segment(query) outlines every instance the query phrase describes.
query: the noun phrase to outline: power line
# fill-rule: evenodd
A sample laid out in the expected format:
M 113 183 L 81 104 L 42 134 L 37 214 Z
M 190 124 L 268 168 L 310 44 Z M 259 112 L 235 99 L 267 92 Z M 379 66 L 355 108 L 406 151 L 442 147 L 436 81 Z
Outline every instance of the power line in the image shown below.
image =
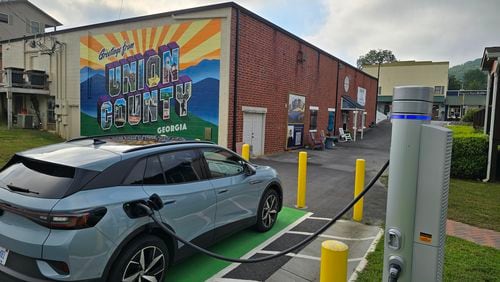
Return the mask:
M 121 17 L 122 10 L 123 4 L 123 0 L 121 0 L 120 10 L 119 11 L 119 15 L 118 19 L 122 18 Z

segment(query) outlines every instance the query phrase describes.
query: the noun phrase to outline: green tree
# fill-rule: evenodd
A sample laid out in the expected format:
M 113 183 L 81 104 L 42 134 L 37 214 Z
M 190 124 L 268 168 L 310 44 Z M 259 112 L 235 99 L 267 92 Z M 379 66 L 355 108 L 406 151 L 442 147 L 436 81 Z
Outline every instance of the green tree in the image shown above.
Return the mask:
M 475 70 L 470 70 L 466 72 L 465 71 L 463 83 L 464 81 L 464 89 L 467 90 L 485 90 L 487 87 L 487 77 L 485 73 L 478 69 L 473 69 Z
M 370 65 L 382 63 L 386 63 L 393 62 L 397 61 L 397 60 L 394 54 L 389 50 L 382 50 L 380 49 L 376 50 L 372 49 L 366 54 L 359 57 L 357 61 L 357 65 L 359 69 L 361 69 L 363 65 Z
M 462 82 L 458 79 L 457 79 L 455 75 L 449 75 L 448 90 L 460 90 L 462 85 Z

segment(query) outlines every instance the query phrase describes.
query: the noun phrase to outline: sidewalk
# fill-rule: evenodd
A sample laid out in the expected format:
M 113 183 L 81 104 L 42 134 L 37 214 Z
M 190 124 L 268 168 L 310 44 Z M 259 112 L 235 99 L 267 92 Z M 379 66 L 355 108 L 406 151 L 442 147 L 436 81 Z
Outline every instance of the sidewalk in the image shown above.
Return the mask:
M 336 240 L 344 242 L 349 246 L 348 259 L 348 277 L 353 280 L 366 264 L 366 254 L 374 250 L 384 231 L 378 226 L 373 226 L 346 220 L 339 220 L 302 249 L 273 260 L 257 263 L 245 264 L 233 263 L 209 279 L 210 282 L 238 282 L 263 281 L 272 282 L 287 281 L 302 282 L 319 281 L 321 243 L 325 240 Z M 275 254 L 302 241 L 326 223 L 331 218 L 316 217 L 309 213 L 287 228 L 245 255 L 241 258 L 255 258 Z
M 335 240 L 343 242 L 349 246 L 348 257 L 348 269 L 347 276 L 349 281 L 355 281 L 357 277 L 357 273 L 361 272 L 367 263 L 366 258 L 367 254 L 375 249 L 376 245 L 382 236 L 383 230 L 377 226 L 371 226 L 351 221 L 344 220 L 340 220 L 327 230 L 297 254 L 292 254 L 293 258 L 272 275 L 266 282 L 276 282 L 285 281 L 304 282 L 319 281 L 321 249 L 321 243 L 326 240 Z M 291 230 L 290 233 L 294 232 L 296 234 L 310 235 L 312 233 Z
M 447 224 L 446 231 L 447 229 L 447 234 L 453 236 L 473 242 L 480 245 L 492 247 L 500 250 L 500 232 L 495 231 L 476 227 L 466 224 L 458 222 L 451 220 L 447 220 Z

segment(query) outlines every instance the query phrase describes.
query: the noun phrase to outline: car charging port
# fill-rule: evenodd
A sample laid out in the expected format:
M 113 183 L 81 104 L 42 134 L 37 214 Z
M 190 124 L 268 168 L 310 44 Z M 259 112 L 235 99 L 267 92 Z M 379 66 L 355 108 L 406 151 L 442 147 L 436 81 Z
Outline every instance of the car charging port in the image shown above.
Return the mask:
M 389 274 L 388 281 L 390 282 L 394 282 L 398 281 L 398 279 L 401 273 L 403 268 L 403 263 L 404 265 L 402 258 L 398 256 L 391 256 L 389 259 Z
M 161 199 L 157 194 L 153 194 L 148 200 L 139 200 L 125 203 L 122 207 L 129 218 L 138 218 L 152 215 L 152 210 L 158 211 L 162 209 L 164 205 L 163 201 Z M 145 209 L 139 205 L 145 205 L 150 209 Z
M 147 205 L 146 201 L 144 200 L 138 200 L 136 201 L 128 202 L 123 205 L 123 208 L 128 217 L 133 219 L 136 218 L 144 217 L 149 215 L 147 210 L 143 208 L 140 207 L 139 204 Z

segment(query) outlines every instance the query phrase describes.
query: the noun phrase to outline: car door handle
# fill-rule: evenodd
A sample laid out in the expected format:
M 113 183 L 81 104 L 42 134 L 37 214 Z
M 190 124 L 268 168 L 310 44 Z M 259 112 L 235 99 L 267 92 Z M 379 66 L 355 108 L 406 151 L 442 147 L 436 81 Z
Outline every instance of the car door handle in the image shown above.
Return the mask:
M 263 181 L 261 180 L 253 180 L 249 181 L 249 184 L 253 185 L 256 184 L 260 183 Z
M 168 200 L 164 202 L 164 205 L 167 205 L 172 204 L 176 202 L 176 200 Z
M 222 194 L 227 192 L 229 190 L 227 189 L 220 189 L 219 191 L 218 189 L 218 194 Z

